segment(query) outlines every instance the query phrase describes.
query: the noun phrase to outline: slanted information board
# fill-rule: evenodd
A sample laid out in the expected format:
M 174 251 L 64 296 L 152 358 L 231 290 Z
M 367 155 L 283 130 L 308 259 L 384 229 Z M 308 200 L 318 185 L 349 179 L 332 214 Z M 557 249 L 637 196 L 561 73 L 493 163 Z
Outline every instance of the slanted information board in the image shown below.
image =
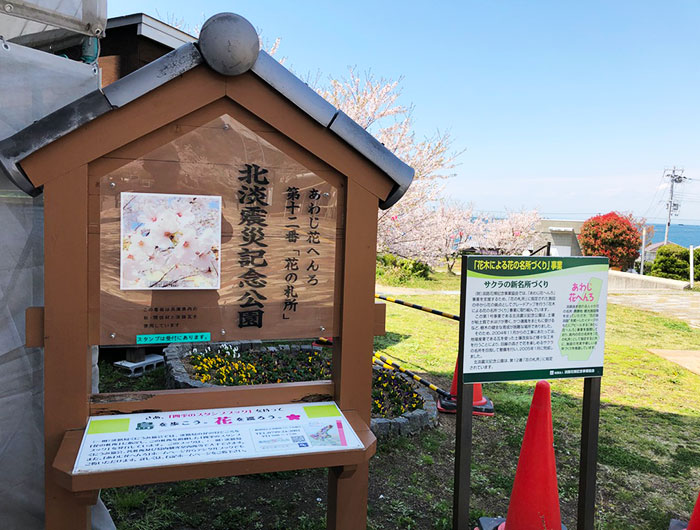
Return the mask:
M 591 257 L 550 257 L 468 256 L 466 260 L 466 273 L 463 377 L 465 383 L 602 376 L 603 368 L 608 266 L 607 258 Z
M 74 467 L 73 474 L 195 463 L 343 450 L 363 449 L 362 443 L 343 414 L 334 402 L 320 402 L 311 404 L 287 404 L 259 406 L 115 415 L 90 417 Z
M 473 384 L 482 383 L 584 377 L 577 526 L 579 530 L 594 530 L 597 451 L 600 398 L 600 381 L 603 374 L 608 272 L 608 258 L 598 257 L 507 256 L 465 256 L 462 260 L 461 308 L 459 358 L 463 381 L 459 386 L 453 508 L 453 529 L 470 530 L 469 512 L 472 441 L 472 418 Z

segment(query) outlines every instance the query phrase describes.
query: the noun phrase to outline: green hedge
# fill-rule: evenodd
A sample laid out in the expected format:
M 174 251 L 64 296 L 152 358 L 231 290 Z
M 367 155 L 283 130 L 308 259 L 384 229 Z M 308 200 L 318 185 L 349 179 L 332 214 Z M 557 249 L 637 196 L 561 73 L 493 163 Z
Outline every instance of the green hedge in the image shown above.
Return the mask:
M 653 262 L 654 261 L 649 261 L 645 260 L 644 267 L 644 273 L 648 275 L 650 275 L 652 270 Z M 634 270 L 638 273 L 640 273 L 640 262 L 635 262 L 634 266 Z
M 390 285 L 401 285 L 417 278 L 422 279 L 429 279 L 432 271 L 429 265 L 421 261 L 409 259 L 401 258 L 389 253 L 377 254 L 377 270 L 376 274 L 377 278 L 381 280 L 383 284 Z
M 668 244 L 659 248 L 651 269 L 651 276 L 687 281 L 689 280 L 689 268 L 690 256 L 689 249 L 675 244 Z M 694 249 L 694 276 L 696 281 L 700 279 L 700 248 Z

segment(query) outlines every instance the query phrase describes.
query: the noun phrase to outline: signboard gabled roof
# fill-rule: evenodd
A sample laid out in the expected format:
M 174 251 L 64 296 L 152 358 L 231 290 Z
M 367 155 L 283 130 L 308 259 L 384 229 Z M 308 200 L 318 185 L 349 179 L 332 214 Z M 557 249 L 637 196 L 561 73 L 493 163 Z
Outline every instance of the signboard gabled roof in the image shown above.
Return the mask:
M 383 209 L 391 207 L 404 195 L 413 180 L 414 170 L 397 157 L 367 131 L 324 99 L 264 51 L 258 51 L 257 35 L 248 21 L 231 13 L 222 13 L 209 19 L 204 25 L 198 42 L 184 44 L 178 48 L 102 89 L 89 93 L 0 142 L 0 169 L 21 189 L 32 196 L 41 193 L 22 171 L 20 163 L 24 158 L 102 115 L 124 106 L 201 64 L 205 64 L 217 71 L 251 71 L 315 121 L 339 137 L 388 176 L 394 183 L 391 193 L 380 205 Z M 221 45 L 222 41 L 237 44 L 232 51 L 229 46 Z

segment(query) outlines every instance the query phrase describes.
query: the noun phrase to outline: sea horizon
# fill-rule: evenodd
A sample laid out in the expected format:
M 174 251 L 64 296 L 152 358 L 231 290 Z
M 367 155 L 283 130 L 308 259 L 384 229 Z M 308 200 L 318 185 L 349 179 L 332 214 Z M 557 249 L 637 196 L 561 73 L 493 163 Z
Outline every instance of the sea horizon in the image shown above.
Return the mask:
M 691 245 L 695 247 L 700 247 L 700 225 L 688 224 L 676 224 L 672 223 L 669 229 L 669 242 L 678 244 L 687 248 Z M 649 223 L 648 226 L 653 226 L 654 230 L 654 234 L 651 242 L 647 236 L 647 245 L 660 242 L 663 242 L 666 227 L 665 223 Z

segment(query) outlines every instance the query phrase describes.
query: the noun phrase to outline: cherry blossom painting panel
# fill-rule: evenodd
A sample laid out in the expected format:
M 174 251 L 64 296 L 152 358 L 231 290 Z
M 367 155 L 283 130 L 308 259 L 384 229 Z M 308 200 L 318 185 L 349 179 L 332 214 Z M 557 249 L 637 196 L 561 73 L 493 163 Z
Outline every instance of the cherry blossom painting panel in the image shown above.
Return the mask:
M 221 196 L 142 193 L 122 192 L 121 197 L 121 237 L 120 286 L 122 290 L 152 290 L 219 289 L 221 265 Z

